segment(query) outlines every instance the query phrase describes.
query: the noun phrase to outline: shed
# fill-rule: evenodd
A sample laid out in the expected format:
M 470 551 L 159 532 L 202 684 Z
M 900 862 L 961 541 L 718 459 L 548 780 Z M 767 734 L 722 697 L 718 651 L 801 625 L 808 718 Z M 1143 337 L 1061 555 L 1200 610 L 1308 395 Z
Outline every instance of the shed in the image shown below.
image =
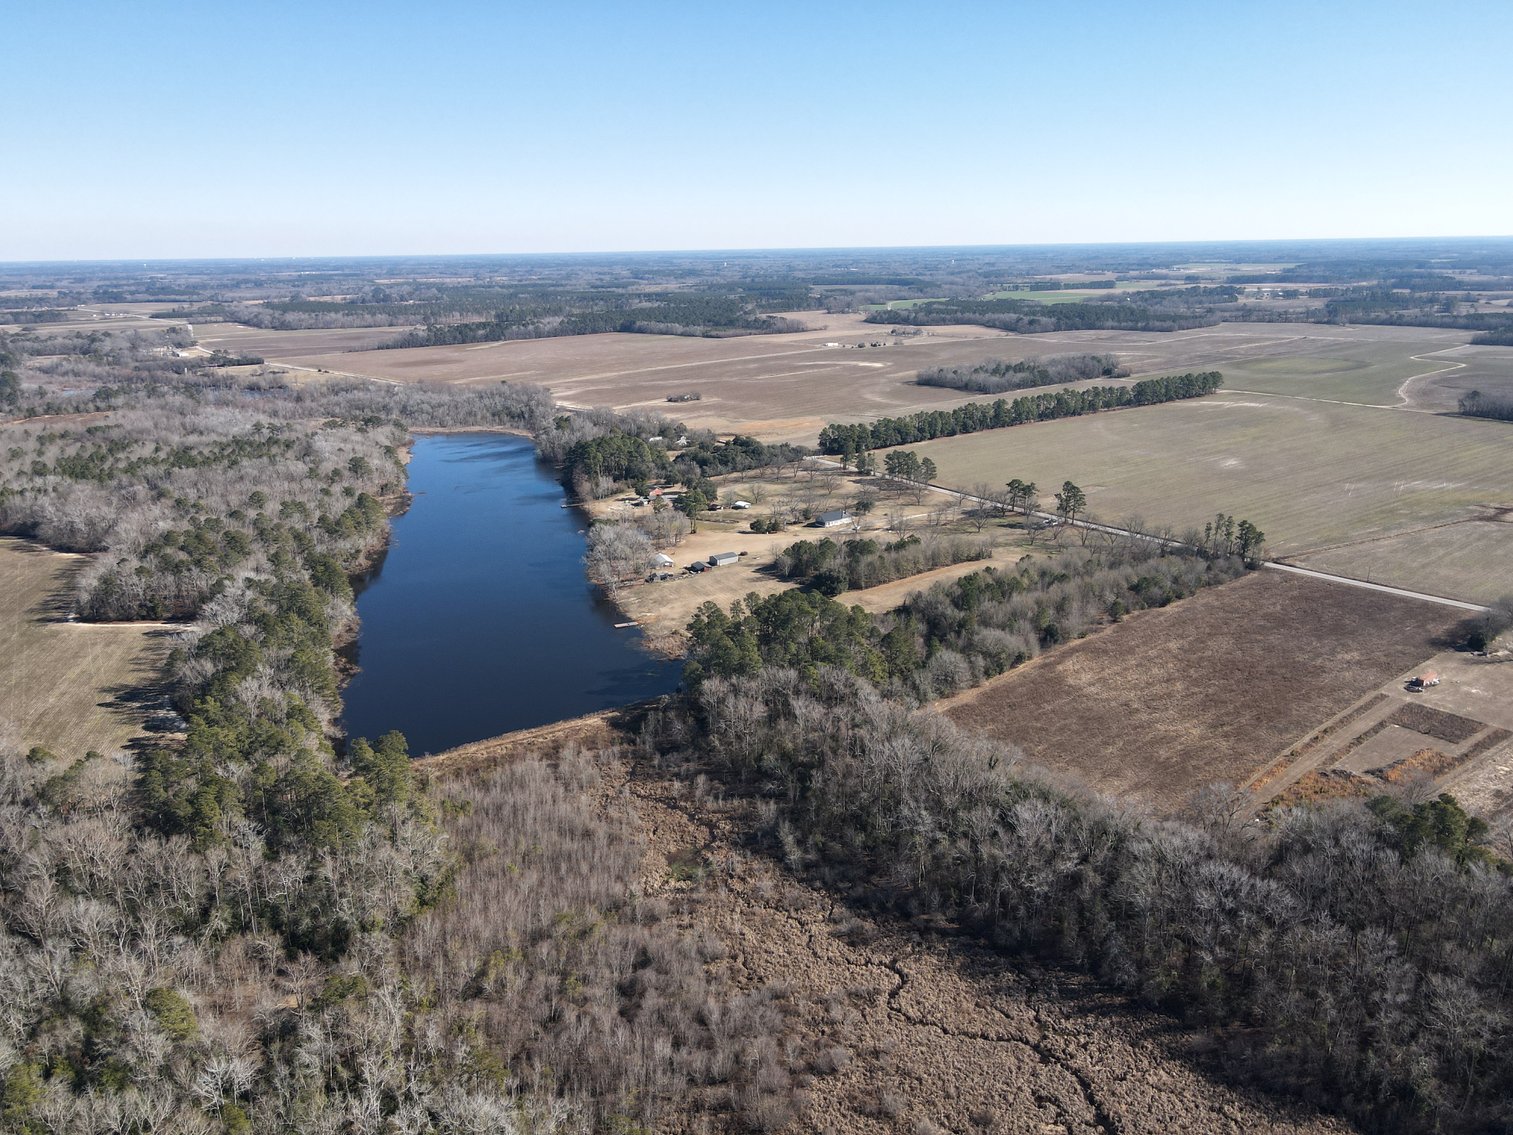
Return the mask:
M 740 557 L 739 552 L 727 552 L 711 555 L 708 559 L 708 564 L 712 567 L 726 566 L 738 562 Z
M 851 523 L 853 518 L 849 512 L 844 510 L 837 510 L 819 514 L 815 519 L 814 524 L 822 528 L 833 528 Z
M 673 558 L 663 553 L 659 553 L 654 556 L 653 563 L 658 568 L 669 568 L 675 565 Z
M 750 502 L 743 500 L 737 500 L 731 503 L 732 509 L 743 510 L 748 509 L 752 506 Z

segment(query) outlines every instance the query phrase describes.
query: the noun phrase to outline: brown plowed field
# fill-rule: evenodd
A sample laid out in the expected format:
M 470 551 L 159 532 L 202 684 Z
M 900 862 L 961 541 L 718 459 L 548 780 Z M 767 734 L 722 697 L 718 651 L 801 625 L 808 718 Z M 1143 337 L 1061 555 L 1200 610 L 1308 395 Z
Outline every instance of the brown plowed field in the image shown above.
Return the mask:
M 1170 815 L 1183 810 L 1196 791 L 1213 782 L 1243 783 L 1284 750 L 1379 686 L 1436 652 L 1436 639 L 1457 620 L 1453 610 L 1280 572 L 1259 572 L 1159 610 L 1143 612 L 944 703 L 940 707 L 958 724 L 1019 746 L 1033 761 L 1111 795 L 1129 797 Z

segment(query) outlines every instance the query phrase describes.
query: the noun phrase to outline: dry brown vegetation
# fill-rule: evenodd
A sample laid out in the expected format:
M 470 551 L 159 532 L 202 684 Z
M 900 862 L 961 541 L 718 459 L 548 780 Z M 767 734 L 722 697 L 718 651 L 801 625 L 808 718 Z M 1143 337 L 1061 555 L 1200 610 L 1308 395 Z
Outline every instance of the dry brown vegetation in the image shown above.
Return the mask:
M 1020 746 L 1034 761 L 1112 795 L 1130 797 L 1168 814 L 1180 811 L 1198 790 L 1213 782 L 1243 783 L 1282 749 L 1433 650 L 1433 643 L 1455 620 L 1442 608 L 1277 572 L 1261 572 L 1198 594 L 1171 607 L 1141 613 L 942 704 L 948 716 L 960 725 Z
M 350 353 L 310 347 L 293 336 L 330 334 L 325 332 L 260 333 L 270 338 L 244 338 L 270 360 L 301 368 L 364 376 L 391 382 L 439 381 L 453 383 L 531 382 L 547 386 L 562 404 L 575 407 L 599 406 L 674 414 L 692 426 L 754 434 L 764 440 L 812 444 L 825 422 L 839 418 L 878 417 L 919 409 L 951 407 L 972 400 L 954 391 L 913 385 L 917 371 L 936 366 L 972 365 L 994 355 L 1036 356 L 1052 352 L 1033 338 L 1012 337 L 980 327 L 938 327 L 919 337 L 891 336 L 887 327 L 864 324 L 859 316 L 796 313 L 813 331 L 723 339 L 612 333 L 558 338 Z M 701 400 L 672 406 L 668 395 L 697 390 Z M 232 336 L 206 345 L 252 349 L 241 336 Z
M 14 740 L 23 747 L 40 746 L 72 758 L 92 749 L 105 753 L 121 749 L 139 731 L 153 701 L 149 688 L 158 680 L 173 629 L 161 624 L 84 624 L 64 621 L 73 604 L 73 580 L 88 558 L 55 553 L 19 539 L 0 538 L 0 725 L 15 732 Z
M 727 799 L 704 777 L 661 772 L 644 751 L 605 752 L 592 762 L 579 754 L 578 742 L 608 746 L 635 733 L 635 719 L 595 715 L 562 732 L 528 731 L 421 763 L 443 777 L 442 795 L 461 804 L 446 824 L 464 860 L 455 908 L 418 924 L 409 944 L 412 972 L 443 992 L 441 1014 L 475 1014 L 481 1035 L 526 1076 L 556 1077 L 579 1107 L 669 1132 L 780 1130 L 854 1135 L 1037 1131 L 1346 1132 L 1347 1125 L 1225 1086 L 1193 1064 L 1190 1037 L 1149 1016 L 1138 1015 L 1085 980 L 1004 957 L 941 928 L 856 911 L 750 848 L 751 802 Z

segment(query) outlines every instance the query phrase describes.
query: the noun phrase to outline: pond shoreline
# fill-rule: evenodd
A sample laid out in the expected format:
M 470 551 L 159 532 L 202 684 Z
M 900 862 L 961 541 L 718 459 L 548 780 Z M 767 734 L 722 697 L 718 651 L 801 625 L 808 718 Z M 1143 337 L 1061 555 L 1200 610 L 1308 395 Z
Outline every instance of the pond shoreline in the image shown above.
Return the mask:
M 341 650 L 352 675 L 343 690 L 342 730 L 347 739 L 399 729 L 418 754 L 637 702 L 675 689 L 681 674 L 677 663 L 638 631 L 614 628 L 629 617 L 588 582 L 582 564 L 588 511 L 572 500 L 522 430 L 413 430 L 405 446 L 407 461 L 405 503 L 394 502 L 386 547 L 357 586 L 356 637 Z

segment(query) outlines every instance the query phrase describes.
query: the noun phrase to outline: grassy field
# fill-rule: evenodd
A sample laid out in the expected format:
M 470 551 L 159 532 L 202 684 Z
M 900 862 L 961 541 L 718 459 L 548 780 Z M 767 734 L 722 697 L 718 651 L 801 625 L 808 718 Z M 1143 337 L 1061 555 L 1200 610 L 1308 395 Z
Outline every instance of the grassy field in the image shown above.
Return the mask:
M 940 705 L 957 724 L 1020 746 L 1034 762 L 1108 794 L 1137 800 L 1169 815 L 1183 810 L 1197 791 L 1214 782 L 1243 783 L 1288 747 L 1383 683 L 1436 652 L 1436 637 L 1456 621 L 1454 613 L 1436 606 L 1273 571 L 1262 571 L 1163 608 L 1138 614 Z
M 1429 573 L 1449 597 L 1484 601 L 1507 589 L 1506 547 L 1495 507 L 1513 505 L 1513 473 L 1508 460 L 1510 432 L 1506 424 L 1293 398 L 1222 393 L 1205 399 L 942 439 L 910 448 L 938 463 L 940 483 L 960 488 L 1019 477 L 1037 482 L 1048 506 L 1055 488 L 1070 479 L 1084 489 L 1091 513 L 1112 523 L 1134 516 L 1182 530 L 1221 511 L 1252 520 L 1266 532 L 1269 553 L 1317 566 L 1313 556 L 1328 552 L 1328 569 L 1416 589 Z M 1470 521 L 1469 538 L 1456 527 Z
M 0 719 L 0 723 L 24 749 L 38 744 L 71 759 L 92 748 L 107 753 L 121 748 L 141 728 L 144 712 L 133 691 L 155 680 L 168 646 L 161 626 L 138 624 L 93 625 L 62 623 L 64 591 L 83 558 L 50 552 L 20 540 L 0 537 Z

